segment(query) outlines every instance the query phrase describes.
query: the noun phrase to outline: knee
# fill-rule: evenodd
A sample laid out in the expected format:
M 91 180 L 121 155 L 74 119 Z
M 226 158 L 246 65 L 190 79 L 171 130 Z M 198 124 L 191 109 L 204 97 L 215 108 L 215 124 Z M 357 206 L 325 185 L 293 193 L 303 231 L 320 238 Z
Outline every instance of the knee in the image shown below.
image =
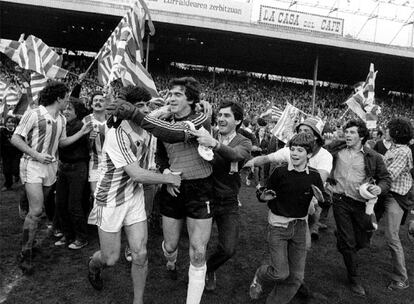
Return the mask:
M 102 262 L 107 266 L 114 266 L 118 260 L 119 258 L 119 253 L 112 252 L 107 254 L 103 253 L 101 256 L 102 258 Z
M 190 256 L 191 264 L 197 267 L 201 267 L 205 263 L 206 259 L 206 247 L 202 245 L 191 245 L 190 250 Z
M 31 208 L 29 207 L 28 217 L 29 216 L 31 216 L 33 218 L 39 218 L 39 220 L 42 214 L 43 210 L 42 208 Z
M 132 249 L 131 247 L 132 259 L 132 263 L 141 267 L 144 267 L 146 263 L 147 259 L 147 251 L 146 247 L 141 247 L 143 248 Z
M 164 243 L 163 241 L 162 246 L 163 250 L 167 252 L 167 253 L 171 253 L 175 252 L 177 248 L 177 244 L 175 244 L 175 243 L 164 240 Z
M 287 267 L 279 269 L 276 269 L 272 266 L 268 266 L 267 271 L 268 277 L 273 281 L 283 281 L 287 279 L 289 277 L 290 273 L 288 268 Z

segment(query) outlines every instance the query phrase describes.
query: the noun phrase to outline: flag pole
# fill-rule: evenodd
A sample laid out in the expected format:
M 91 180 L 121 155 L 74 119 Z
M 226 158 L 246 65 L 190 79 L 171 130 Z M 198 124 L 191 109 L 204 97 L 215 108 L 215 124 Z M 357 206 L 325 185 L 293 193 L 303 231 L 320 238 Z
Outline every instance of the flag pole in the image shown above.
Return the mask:
M 349 110 L 350 109 L 348 106 L 346 110 L 341 117 L 340 116 L 339 120 L 342 120 L 345 116 Z
M 314 116 L 315 107 L 316 95 L 317 76 L 318 70 L 318 65 L 319 57 L 317 54 L 314 66 L 313 84 L 312 101 L 312 116 Z
M 103 87 L 102 85 L 91 79 L 85 78 L 83 79 L 81 80 L 83 80 L 91 83 L 98 86 Z M 79 75 L 76 74 L 72 72 L 68 71 L 68 75 L 69 73 L 70 75 L 75 76 L 79 78 Z M 83 74 L 85 74 L 86 77 L 87 71 Z
M 148 71 L 148 67 L 149 55 L 150 39 L 150 34 L 148 34 L 147 39 L 146 55 L 145 69 Z

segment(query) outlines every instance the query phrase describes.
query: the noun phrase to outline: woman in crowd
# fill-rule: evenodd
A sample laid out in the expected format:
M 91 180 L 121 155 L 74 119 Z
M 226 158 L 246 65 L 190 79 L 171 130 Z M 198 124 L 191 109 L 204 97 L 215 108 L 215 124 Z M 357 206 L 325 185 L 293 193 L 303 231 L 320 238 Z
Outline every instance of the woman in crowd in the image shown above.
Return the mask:
M 61 246 L 68 245 L 69 249 L 80 249 L 84 247 L 88 244 L 87 237 L 87 225 L 85 216 L 82 205 L 82 198 L 84 189 L 87 185 L 88 167 L 89 156 L 88 145 L 89 135 L 85 135 L 80 139 L 72 144 L 64 148 L 59 148 L 59 158 L 60 160 L 58 170 L 56 188 L 56 211 L 64 236 L 55 243 L 56 246 Z M 67 120 L 66 130 L 67 136 L 71 136 L 80 130 L 83 125 L 82 120 L 88 113 L 86 108 L 77 98 L 71 97 L 64 113 Z

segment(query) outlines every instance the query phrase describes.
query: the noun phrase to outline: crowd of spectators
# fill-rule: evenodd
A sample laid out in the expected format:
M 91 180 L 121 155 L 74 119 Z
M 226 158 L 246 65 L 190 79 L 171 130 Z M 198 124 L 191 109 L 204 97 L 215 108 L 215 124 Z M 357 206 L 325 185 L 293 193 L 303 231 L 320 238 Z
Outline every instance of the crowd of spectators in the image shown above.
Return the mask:
M 214 73 L 205 69 L 185 69 L 171 66 L 165 71 L 152 72 L 153 79 L 161 96 L 165 95 L 169 78 L 187 75 L 191 75 L 198 79 L 202 85 L 203 99 L 211 103 L 214 110 L 223 99 L 236 101 L 242 104 L 250 119 L 254 122 L 259 115 L 267 110 L 270 105 L 274 105 L 283 110 L 288 102 L 308 114 L 312 114 L 312 84 L 305 81 L 301 83 L 296 83 L 278 80 L 269 80 L 268 76 L 258 77 L 251 74 L 228 71 Z M 355 115 L 351 111 L 347 111 L 347 107 L 344 103 L 351 95 L 353 91 L 352 87 L 346 86 L 328 86 L 317 86 L 314 114 L 320 116 L 326 123 L 325 131 L 332 132 L 347 119 Z M 414 105 L 412 96 L 403 94 L 391 94 L 377 90 L 376 95 L 376 102 L 381 108 L 378 124 L 380 129 L 393 117 L 406 117 L 414 121 L 413 109 Z M 74 86 L 78 80 L 76 76 L 86 71 L 90 63 L 90 58 L 84 56 L 64 55 L 62 63 L 62 67 L 70 71 L 65 80 L 70 87 Z M 14 63 L 2 56 L 0 63 L 0 79 L 22 88 L 24 80 L 28 78 L 28 73 L 15 68 Z M 88 81 L 83 82 L 80 99 L 86 101 L 91 92 L 102 89 L 99 85 L 96 65 L 88 71 L 87 77 Z

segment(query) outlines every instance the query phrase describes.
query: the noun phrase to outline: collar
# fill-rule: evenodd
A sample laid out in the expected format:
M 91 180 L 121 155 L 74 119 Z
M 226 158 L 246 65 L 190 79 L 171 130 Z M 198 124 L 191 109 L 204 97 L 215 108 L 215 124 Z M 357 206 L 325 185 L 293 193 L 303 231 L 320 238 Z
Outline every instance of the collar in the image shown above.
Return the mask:
M 237 133 L 234 129 L 234 131 L 226 136 L 222 136 L 222 135 L 218 133 L 218 139 L 220 143 L 223 143 L 223 141 L 227 140 L 228 145 L 235 137 Z
M 368 151 L 365 151 L 365 145 L 362 145 L 360 150 L 355 152 L 362 152 L 364 154 Z M 347 147 L 345 148 L 348 150 L 353 150 L 351 148 Z
M 288 163 L 288 171 L 294 171 L 292 170 L 299 172 L 307 172 L 305 173 L 309 174 L 309 168 L 307 164 L 305 168 L 303 171 L 299 171 L 295 169 L 291 161 L 289 162 Z

